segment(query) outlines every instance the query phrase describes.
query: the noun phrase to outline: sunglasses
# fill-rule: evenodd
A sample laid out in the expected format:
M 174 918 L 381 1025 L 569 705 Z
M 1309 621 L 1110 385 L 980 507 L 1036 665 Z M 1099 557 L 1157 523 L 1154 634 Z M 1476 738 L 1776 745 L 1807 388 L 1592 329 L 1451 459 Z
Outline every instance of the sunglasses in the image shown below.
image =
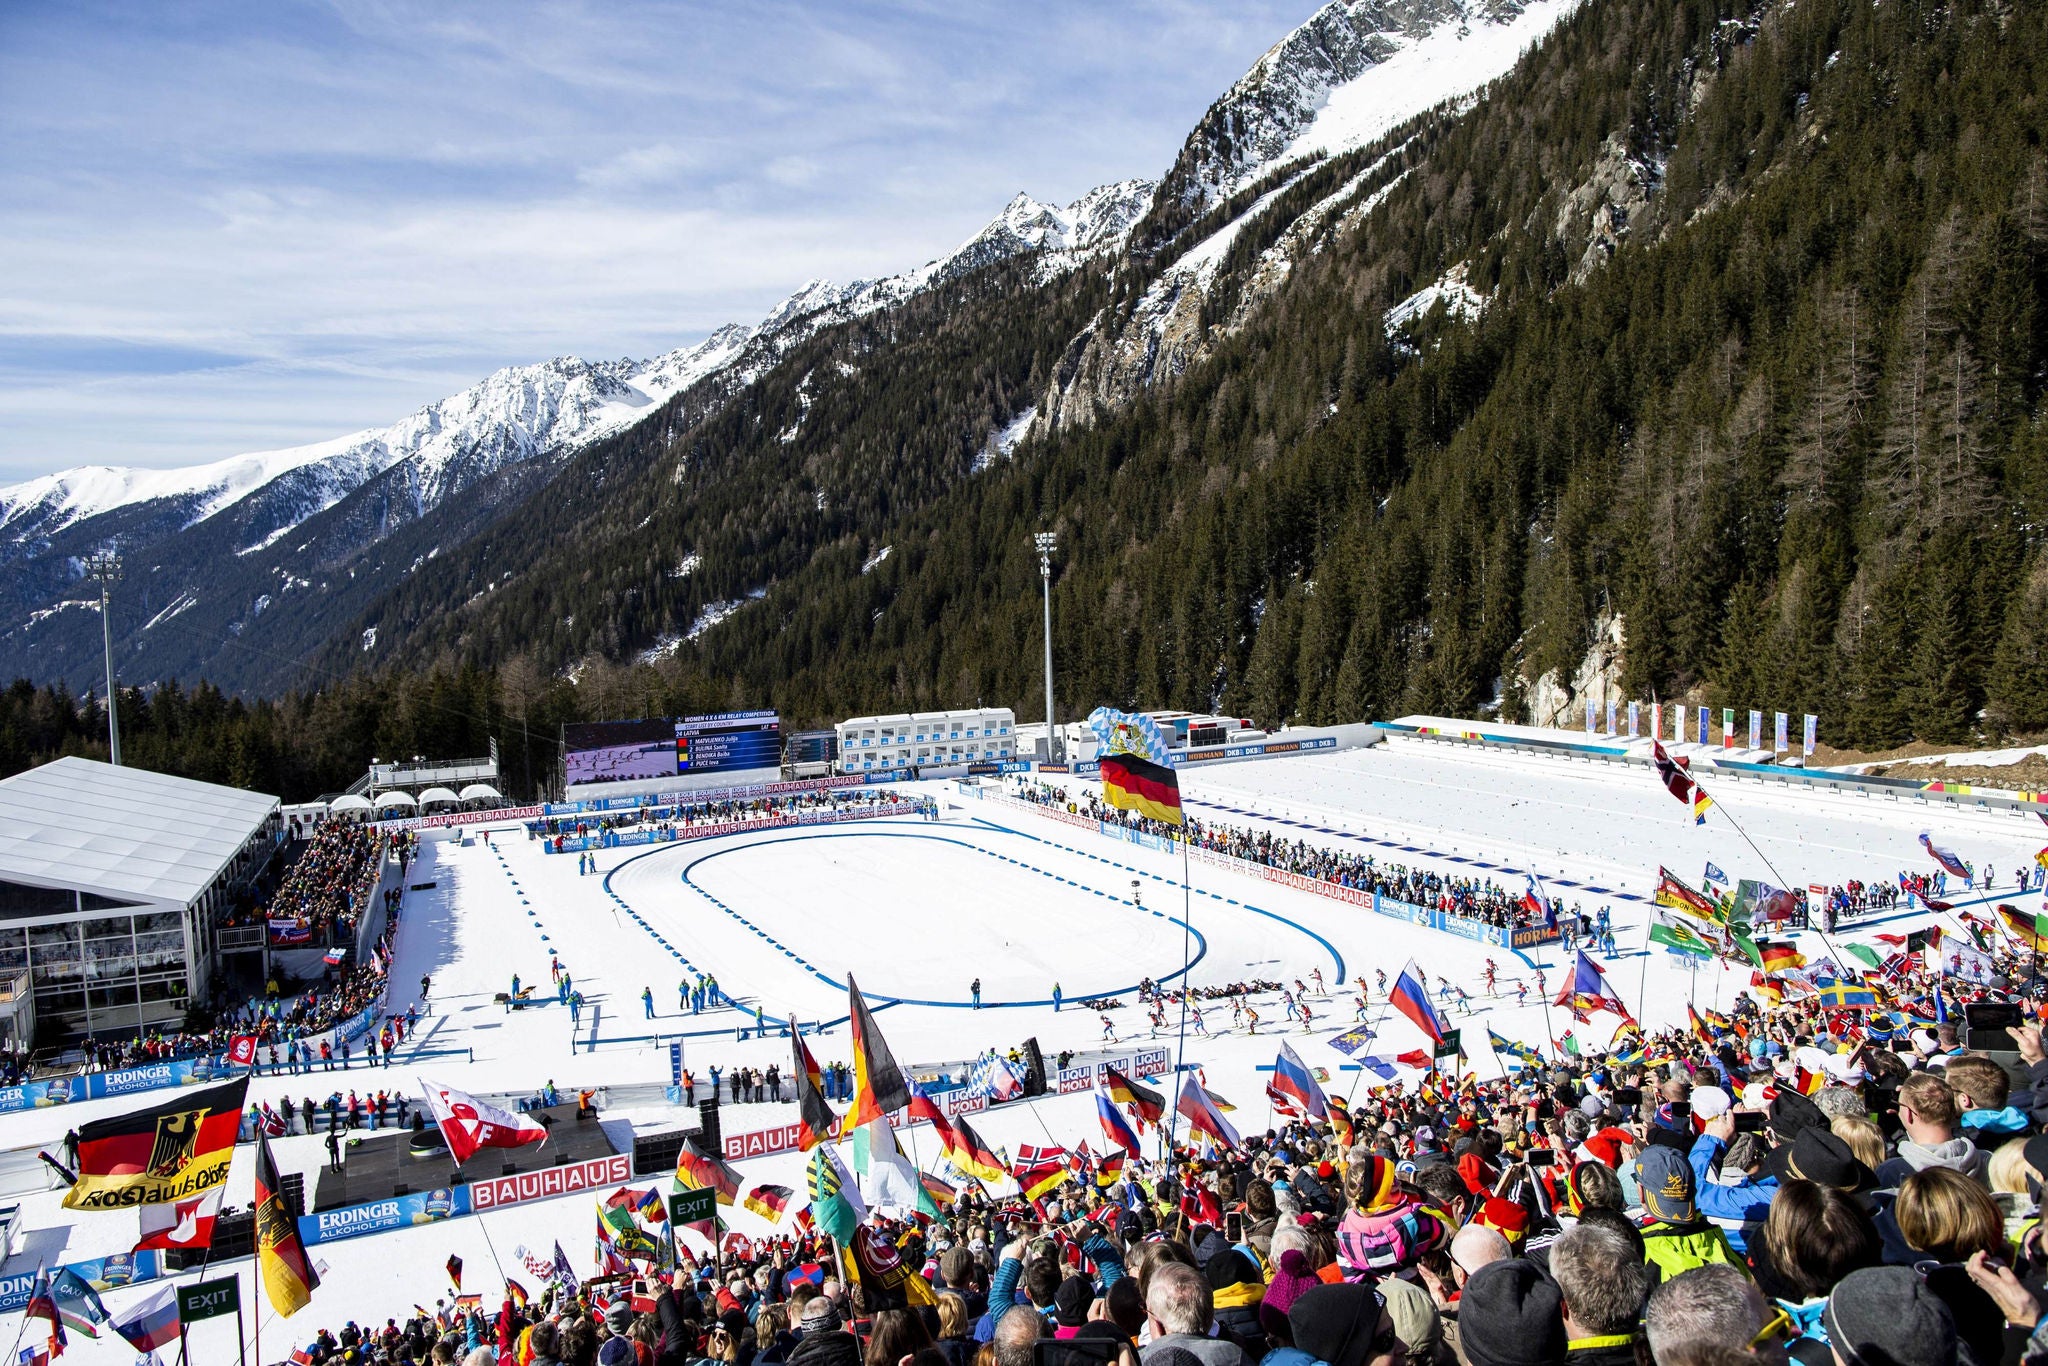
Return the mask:
M 1784 1308 L 1774 1306 L 1772 1313 L 1752 1339 L 1749 1346 L 1752 1351 L 1768 1345 L 1773 1342 L 1790 1340 L 1794 1335 L 1794 1323 L 1790 1314 Z

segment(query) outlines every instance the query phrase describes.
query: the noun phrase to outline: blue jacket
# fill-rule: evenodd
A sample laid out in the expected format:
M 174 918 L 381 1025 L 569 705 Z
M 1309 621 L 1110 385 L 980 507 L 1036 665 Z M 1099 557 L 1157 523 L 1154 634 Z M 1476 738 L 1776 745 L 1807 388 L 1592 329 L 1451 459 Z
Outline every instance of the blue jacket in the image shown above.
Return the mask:
M 1722 1227 L 1737 1250 L 1743 1250 L 1742 1225 L 1750 1223 L 1759 1223 L 1767 1217 L 1770 1204 L 1779 1189 L 1775 1178 L 1747 1179 L 1733 1185 L 1723 1184 L 1709 1179 L 1713 1164 L 1722 1152 L 1723 1144 L 1717 1137 L 1701 1134 L 1688 1153 L 1696 1184 L 1696 1201 L 1702 1214 Z

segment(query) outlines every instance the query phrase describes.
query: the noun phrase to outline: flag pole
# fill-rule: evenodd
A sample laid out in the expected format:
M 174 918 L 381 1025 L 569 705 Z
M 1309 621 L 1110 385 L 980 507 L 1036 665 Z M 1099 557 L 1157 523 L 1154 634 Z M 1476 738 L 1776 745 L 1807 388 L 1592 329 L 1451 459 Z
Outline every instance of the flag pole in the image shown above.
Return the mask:
M 8 1360 L 17 1360 L 20 1341 L 25 1332 L 29 1316 L 25 1311 L 25 1305 L 22 1321 L 18 1327 L 16 1337 L 8 1352 Z M 44 1259 L 39 1258 L 35 1281 L 40 1281 L 46 1263 Z M 54 1309 L 54 1294 L 51 1302 Z
M 258 1304 L 258 1312 L 252 1315 L 255 1322 L 252 1330 L 253 1344 L 253 1353 L 256 1358 L 257 1366 L 262 1366 L 262 1356 L 260 1346 L 260 1331 L 263 1315 Z M 259 1238 L 258 1255 L 251 1260 L 252 1287 L 252 1301 L 260 1278 L 261 1247 Z
M 1183 812 L 1179 836 L 1183 857 L 1183 967 L 1180 976 L 1181 992 L 1179 1023 L 1177 1033 L 1175 1075 L 1176 1087 L 1184 1086 L 1185 1049 L 1189 996 L 1191 992 L 1191 890 L 1189 844 L 1189 832 Z M 1162 1160 L 1170 1153 L 1174 1136 L 1177 1132 L 1178 1100 L 1169 1114 L 1167 1128 L 1162 1134 Z

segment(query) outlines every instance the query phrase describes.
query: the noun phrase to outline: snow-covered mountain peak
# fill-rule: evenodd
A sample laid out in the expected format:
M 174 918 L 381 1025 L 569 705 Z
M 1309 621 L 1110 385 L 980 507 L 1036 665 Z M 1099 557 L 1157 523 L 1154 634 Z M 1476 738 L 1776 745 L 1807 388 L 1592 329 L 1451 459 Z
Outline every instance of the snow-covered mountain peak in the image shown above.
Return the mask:
M 1574 8 L 1578 0 L 1333 0 L 1265 52 L 1210 108 L 1185 144 L 1165 182 L 1168 194 L 1197 216 L 1288 160 L 1328 154 L 1364 145 L 1401 121 L 1446 99 L 1464 95 L 1506 71 L 1520 53 Z

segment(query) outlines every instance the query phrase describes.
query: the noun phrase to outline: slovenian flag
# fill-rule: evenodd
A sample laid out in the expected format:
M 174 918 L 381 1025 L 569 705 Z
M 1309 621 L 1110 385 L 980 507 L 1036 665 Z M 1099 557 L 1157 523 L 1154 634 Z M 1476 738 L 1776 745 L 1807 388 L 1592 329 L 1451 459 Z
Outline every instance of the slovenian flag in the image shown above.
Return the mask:
M 1935 844 L 1932 839 L 1930 831 L 1922 831 L 1919 836 L 1919 841 L 1926 852 L 1936 863 L 1952 876 L 1968 879 L 1971 875 L 1970 870 L 1955 852 Z
M 166 1284 L 114 1318 L 111 1327 L 140 1354 L 168 1346 L 177 1341 L 180 1323 L 175 1286 Z
M 1095 1095 L 1099 1121 L 1107 1141 L 1135 1156 L 1141 1155 L 1141 1143 L 1129 1124 L 1104 1093 L 1097 1091 Z
M 1412 958 L 1403 968 L 1392 989 L 1390 1000 L 1394 1008 L 1413 1022 L 1435 1043 L 1441 1043 L 1448 1030 L 1448 1024 L 1428 1000 L 1425 978 Z
M 1277 1093 L 1290 1099 L 1310 1116 L 1322 1120 L 1327 1114 L 1326 1098 L 1315 1078 L 1290 1045 L 1283 1043 L 1276 1060 L 1272 1085 Z

